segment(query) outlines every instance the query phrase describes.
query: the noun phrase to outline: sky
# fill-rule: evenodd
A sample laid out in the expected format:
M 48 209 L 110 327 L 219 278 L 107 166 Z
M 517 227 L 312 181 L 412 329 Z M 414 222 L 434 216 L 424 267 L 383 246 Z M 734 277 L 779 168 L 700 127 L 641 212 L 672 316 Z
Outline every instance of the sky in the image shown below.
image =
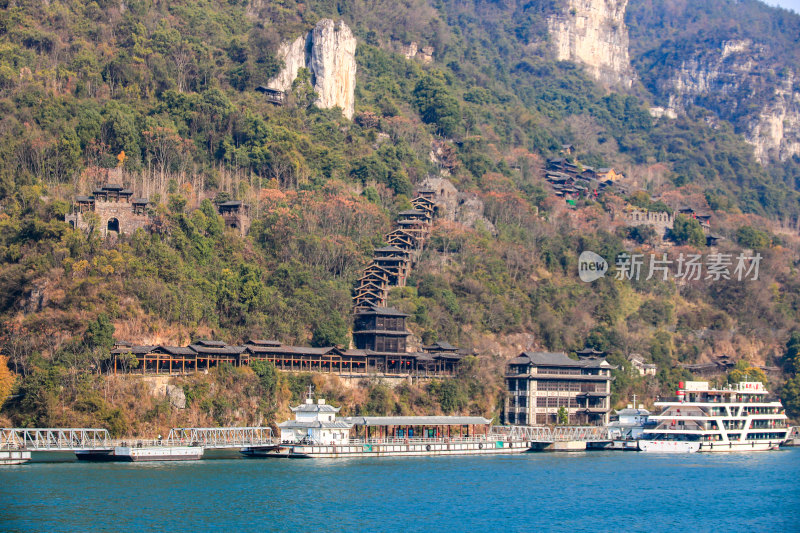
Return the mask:
M 765 3 L 772 5 L 776 5 L 784 8 L 793 10 L 797 13 L 800 13 L 800 0 L 765 0 Z

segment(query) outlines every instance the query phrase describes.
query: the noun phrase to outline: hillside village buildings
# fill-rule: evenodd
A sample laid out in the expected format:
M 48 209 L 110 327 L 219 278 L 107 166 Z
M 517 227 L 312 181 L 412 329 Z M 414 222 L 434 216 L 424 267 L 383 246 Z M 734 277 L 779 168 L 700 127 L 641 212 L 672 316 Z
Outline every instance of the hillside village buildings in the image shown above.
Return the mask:
M 628 358 L 633 368 L 639 375 L 644 376 L 648 375 L 655 376 L 657 373 L 658 367 L 654 364 L 646 363 L 644 359 L 641 355 L 637 354 L 631 354 Z
M 562 158 L 548 160 L 544 178 L 550 183 L 556 196 L 563 197 L 568 200 L 575 200 L 582 197 L 597 197 L 610 187 L 614 185 L 625 176 L 613 168 L 603 168 L 583 167 Z M 570 145 L 570 154 L 572 147 Z

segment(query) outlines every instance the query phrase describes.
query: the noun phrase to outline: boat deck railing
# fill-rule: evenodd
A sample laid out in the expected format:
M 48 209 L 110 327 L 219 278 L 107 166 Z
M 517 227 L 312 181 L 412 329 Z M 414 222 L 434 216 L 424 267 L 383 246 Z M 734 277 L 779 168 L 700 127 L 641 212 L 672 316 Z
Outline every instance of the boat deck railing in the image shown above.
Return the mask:
M 475 435 L 477 436 L 459 437 L 410 437 L 406 438 L 400 437 L 360 439 L 350 439 L 350 443 L 355 444 L 419 444 L 442 443 L 484 443 L 488 441 L 496 440 L 493 435 Z

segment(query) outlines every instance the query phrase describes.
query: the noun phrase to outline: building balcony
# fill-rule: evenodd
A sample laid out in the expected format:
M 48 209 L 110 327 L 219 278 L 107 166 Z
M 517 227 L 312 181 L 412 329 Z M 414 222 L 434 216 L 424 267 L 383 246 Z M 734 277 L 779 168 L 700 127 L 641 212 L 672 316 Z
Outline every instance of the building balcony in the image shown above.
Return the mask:
M 517 378 L 524 377 L 531 381 L 557 380 L 566 381 L 599 381 L 597 382 L 611 381 L 613 378 L 609 375 L 573 374 L 528 374 L 507 373 L 503 376 L 509 378 Z
M 585 412 L 591 414 L 604 414 L 610 411 L 608 408 L 593 406 L 591 407 L 581 407 L 577 408 L 577 412 Z
M 612 394 L 609 392 L 586 391 L 588 392 L 582 392 L 577 395 L 578 398 L 603 398 L 608 397 Z

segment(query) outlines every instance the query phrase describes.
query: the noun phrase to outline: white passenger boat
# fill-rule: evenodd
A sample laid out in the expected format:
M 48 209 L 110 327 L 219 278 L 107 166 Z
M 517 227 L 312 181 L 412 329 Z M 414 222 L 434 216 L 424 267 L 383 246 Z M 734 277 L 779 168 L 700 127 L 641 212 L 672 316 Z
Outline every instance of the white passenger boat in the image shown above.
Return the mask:
M 530 450 L 532 443 L 522 439 L 493 433 L 491 429 L 492 419 L 472 416 L 367 416 L 336 418 L 339 408 L 328 405 L 322 398 L 315 403 L 310 397 L 303 404 L 292 408 L 296 419 L 280 423 L 280 445 L 270 449 L 244 449 L 242 453 L 253 456 L 300 458 L 321 458 L 452 455 L 518 454 Z
M 661 414 L 649 417 L 657 422 L 657 426 L 646 431 L 639 441 L 639 450 L 647 452 L 676 453 L 747 451 L 763 451 L 777 449 L 788 437 L 787 418 L 780 400 L 768 398 L 769 393 L 761 382 L 742 382 L 720 389 L 710 388 L 708 382 L 690 381 L 685 383 L 681 382 L 675 400 L 656 402 L 656 406 L 664 407 Z

